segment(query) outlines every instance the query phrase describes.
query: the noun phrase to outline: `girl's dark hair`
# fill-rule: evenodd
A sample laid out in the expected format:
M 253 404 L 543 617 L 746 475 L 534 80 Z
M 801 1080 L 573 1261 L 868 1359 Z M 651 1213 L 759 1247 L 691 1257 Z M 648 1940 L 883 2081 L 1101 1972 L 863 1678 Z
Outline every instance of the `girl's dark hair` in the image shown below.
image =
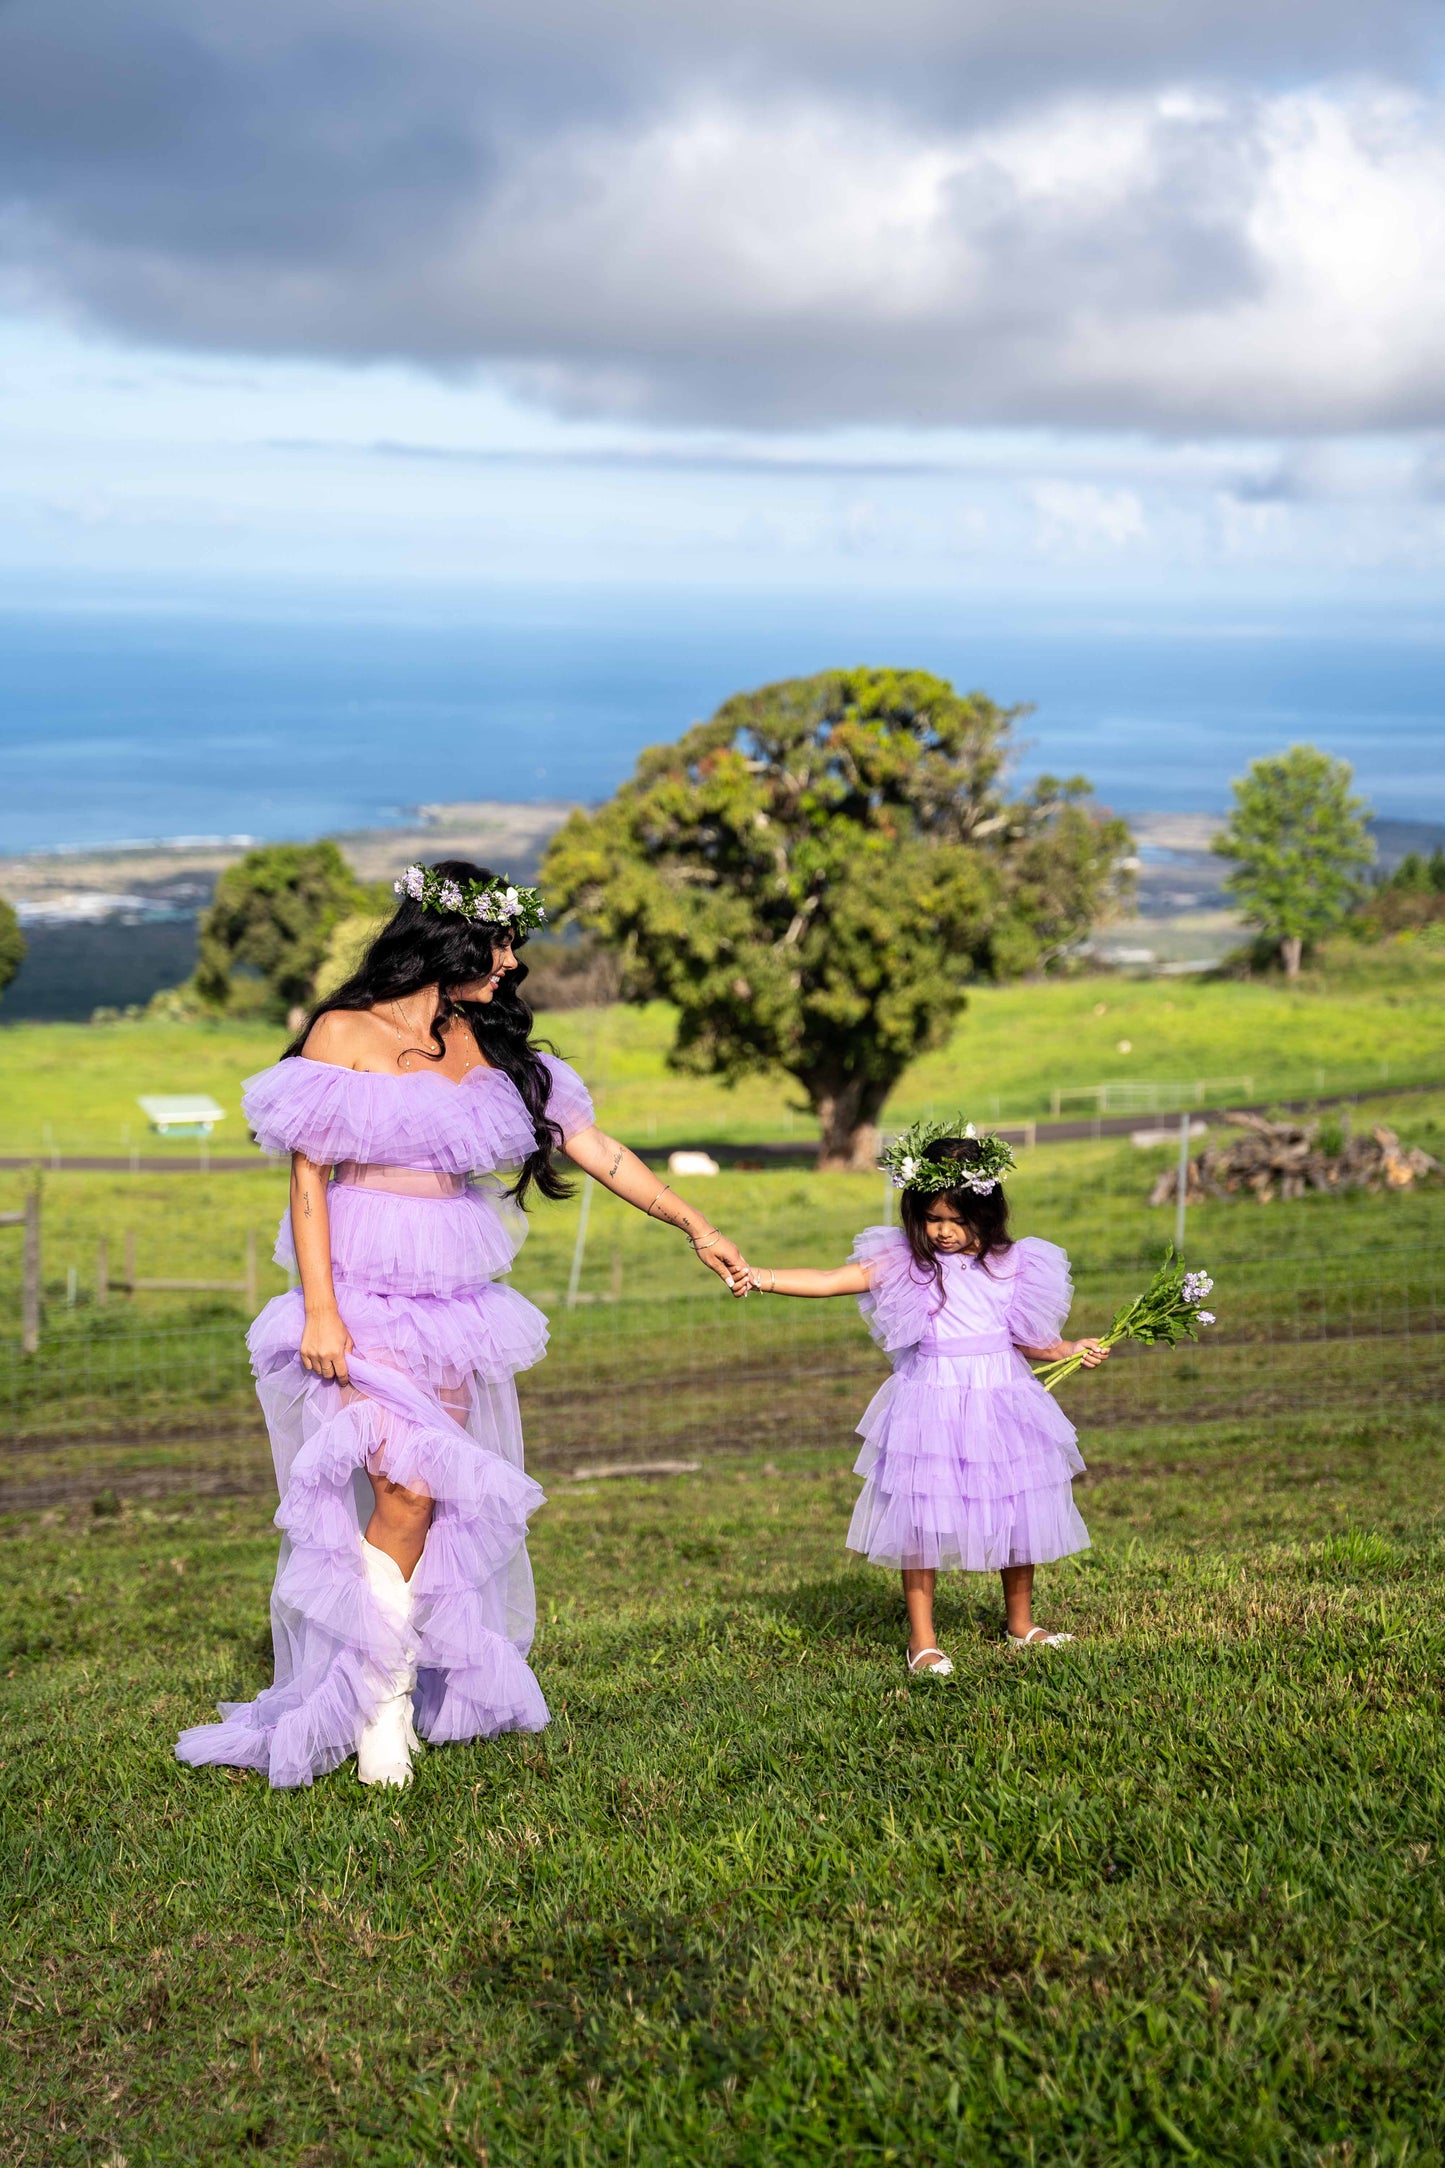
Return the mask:
M 369 1010 L 378 1002 L 399 1000 L 435 984 L 441 996 L 430 1034 L 437 1051 L 423 1057 L 442 1061 L 447 1048 L 441 1025 L 452 1015 L 466 1019 L 487 1062 L 511 1078 L 531 1118 L 537 1146 L 523 1163 L 512 1193 L 523 1204 L 533 1184 L 547 1199 L 565 1198 L 573 1193 L 553 1161 L 564 1141 L 560 1126 L 547 1114 L 551 1077 L 531 1042 L 532 1012 L 520 990 L 528 972 L 523 962 L 505 976 L 488 1003 L 460 1000 L 454 989 L 490 974 L 495 948 L 508 938 L 505 927 L 464 919 L 460 914 L 429 911 L 405 895 L 371 944 L 351 978 L 315 1006 L 282 1058 L 299 1057 L 317 1019 L 336 1010 Z M 457 859 L 436 862 L 436 872 L 459 882 L 492 880 L 490 871 L 471 862 Z M 519 951 L 525 938 L 518 934 L 510 944 Z
M 973 1241 L 976 1258 L 986 1270 L 988 1256 L 1005 1252 L 1013 1245 L 1008 1229 L 1008 1199 L 1000 1181 L 984 1195 L 968 1187 L 947 1188 L 940 1191 L 904 1190 L 901 1194 L 900 1219 L 914 1262 L 935 1280 L 941 1300 L 943 1291 L 940 1257 L 927 1238 L 925 1223 L 929 1210 L 940 1196 L 948 1200 Z M 964 1169 L 979 1163 L 980 1149 L 977 1139 L 947 1138 L 929 1144 L 929 1157 L 954 1162 Z

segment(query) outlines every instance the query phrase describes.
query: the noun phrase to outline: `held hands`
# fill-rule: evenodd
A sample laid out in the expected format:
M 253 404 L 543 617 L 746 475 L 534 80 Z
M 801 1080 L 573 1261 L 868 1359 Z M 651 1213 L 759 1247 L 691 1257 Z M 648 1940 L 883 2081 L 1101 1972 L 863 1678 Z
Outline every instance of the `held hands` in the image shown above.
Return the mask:
M 317 1314 L 307 1312 L 300 1344 L 300 1360 L 306 1369 L 321 1378 L 344 1386 L 349 1383 L 347 1359 L 354 1348 L 354 1343 L 335 1307 Z
M 725 1281 L 734 1295 L 747 1292 L 746 1280 L 748 1267 L 741 1253 L 730 1239 L 713 1230 L 710 1235 L 701 1237 L 694 1247 L 700 1261 Z

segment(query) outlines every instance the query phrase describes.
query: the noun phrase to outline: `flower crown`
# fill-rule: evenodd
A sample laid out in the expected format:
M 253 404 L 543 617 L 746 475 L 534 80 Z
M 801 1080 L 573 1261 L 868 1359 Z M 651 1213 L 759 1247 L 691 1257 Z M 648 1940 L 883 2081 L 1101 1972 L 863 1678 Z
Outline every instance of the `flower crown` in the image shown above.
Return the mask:
M 493 877 L 483 882 L 469 880 L 460 882 L 422 865 L 412 864 L 393 885 L 395 894 L 408 897 L 429 911 L 459 913 L 467 918 L 484 923 L 509 923 L 515 932 L 528 933 L 545 920 L 539 889 L 512 885 L 503 877 Z
M 990 1193 L 1016 1168 L 1011 1148 L 995 1132 L 979 1136 L 974 1124 L 931 1120 L 919 1121 L 888 1145 L 879 1161 L 897 1189 L 934 1193 L 947 1189 L 969 1189 L 982 1196 Z M 966 1167 L 954 1159 L 934 1156 L 929 1148 L 940 1141 L 961 1136 L 978 1144 L 978 1158 Z

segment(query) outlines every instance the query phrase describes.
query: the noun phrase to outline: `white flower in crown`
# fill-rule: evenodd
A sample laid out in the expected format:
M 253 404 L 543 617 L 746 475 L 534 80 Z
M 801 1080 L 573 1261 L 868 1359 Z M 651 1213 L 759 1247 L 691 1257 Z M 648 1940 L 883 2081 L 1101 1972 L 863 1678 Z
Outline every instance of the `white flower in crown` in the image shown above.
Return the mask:
M 464 901 L 460 887 L 453 880 L 447 879 L 441 883 L 439 891 L 439 901 L 446 910 L 461 911 Z
M 412 900 L 421 901 L 424 895 L 426 875 L 423 867 L 414 864 L 406 869 L 403 879 L 404 891 Z
M 976 1125 L 971 1121 L 965 1125 L 964 1134 L 964 1138 L 972 1140 L 977 1138 L 977 1132 Z
M 520 906 L 520 899 L 517 889 L 513 886 L 509 886 L 501 900 L 505 907 L 505 915 L 510 916 L 515 916 Z
M 1201 1309 L 1196 1312 L 1196 1322 L 1203 1326 L 1213 1326 L 1216 1322 L 1215 1314 L 1205 1310 Z

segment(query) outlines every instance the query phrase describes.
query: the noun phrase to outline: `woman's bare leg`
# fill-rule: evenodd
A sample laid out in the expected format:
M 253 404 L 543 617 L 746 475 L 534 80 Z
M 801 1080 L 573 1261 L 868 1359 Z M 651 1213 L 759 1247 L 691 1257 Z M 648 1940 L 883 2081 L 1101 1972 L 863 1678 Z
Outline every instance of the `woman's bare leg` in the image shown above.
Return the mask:
M 902 1569 L 902 1582 L 910 1629 L 909 1657 L 915 1657 L 923 1650 L 936 1647 L 933 1608 L 936 1574 L 934 1569 L 906 1569 Z M 933 1668 L 929 1665 L 918 1668 Z
M 1001 1580 L 1005 1605 L 1007 1632 L 1022 1638 L 1030 1631 L 1034 1623 L 1032 1615 L 1032 1593 L 1035 1569 L 1032 1563 L 1001 1569 Z
M 424 1493 L 412 1491 L 392 1482 L 383 1474 L 372 1470 L 371 1478 L 375 1499 L 374 1511 L 365 1531 L 365 1541 L 393 1559 L 408 1582 L 422 1554 L 433 1513 L 433 1500 Z

